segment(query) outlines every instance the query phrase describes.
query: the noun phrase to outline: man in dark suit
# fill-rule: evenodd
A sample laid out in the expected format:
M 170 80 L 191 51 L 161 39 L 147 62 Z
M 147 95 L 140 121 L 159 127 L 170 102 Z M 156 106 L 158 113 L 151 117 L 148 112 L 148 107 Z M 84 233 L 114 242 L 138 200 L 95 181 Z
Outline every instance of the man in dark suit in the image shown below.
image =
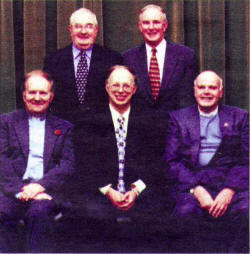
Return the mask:
M 176 251 L 186 251 L 186 246 L 197 252 L 218 251 L 222 242 L 229 248 L 219 252 L 248 252 L 248 217 L 249 157 L 249 126 L 248 113 L 244 110 L 235 107 L 217 104 L 223 95 L 223 87 L 221 78 L 212 71 L 203 71 L 196 79 L 194 83 L 194 93 L 198 105 L 194 105 L 187 108 L 176 111 L 170 113 L 170 121 L 168 125 L 168 132 L 165 156 L 165 172 L 170 184 L 170 197 L 176 202 L 173 214 L 179 224 L 174 228 L 179 229 L 188 237 L 188 241 L 181 240 L 185 246 L 176 244 Z M 217 243 L 202 242 L 210 233 L 215 237 L 211 239 L 217 241 Z
M 98 31 L 98 25 L 96 15 L 85 7 L 73 12 L 70 18 L 70 22 L 69 29 L 72 41 L 72 44 L 51 54 L 45 58 L 44 65 L 44 70 L 51 75 L 55 83 L 55 97 L 52 106 L 52 111 L 61 117 L 74 122 L 75 118 L 74 113 L 83 110 L 102 104 L 107 100 L 105 89 L 105 78 L 110 67 L 116 64 L 120 64 L 122 62 L 122 58 L 119 53 L 104 48 L 96 44 L 95 43 Z
M 108 78 L 106 82 L 106 90 L 109 96 L 109 105 L 107 104 L 105 109 L 93 112 L 92 117 L 86 124 L 85 120 L 77 124 L 74 134 L 75 139 L 77 174 L 79 177 L 79 185 L 77 189 L 80 194 L 80 203 L 85 205 L 85 211 L 84 216 L 94 221 L 96 234 L 98 230 L 98 225 L 104 226 L 99 234 L 107 238 L 104 240 L 103 251 L 110 251 L 114 252 L 119 251 L 136 251 L 151 250 L 148 244 L 157 243 L 148 239 L 158 239 L 161 241 L 160 237 L 161 225 L 161 216 L 162 210 L 165 204 L 164 200 L 165 198 L 162 180 L 161 172 L 152 169 L 150 142 L 148 133 L 151 127 L 145 122 L 144 117 L 135 107 L 131 107 L 131 100 L 137 89 L 134 73 L 127 67 L 123 66 L 114 66 L 111 70 Z M 165 238 L 165 245 L 156 245 L 155 248 L 161 247 L 166 250 L 167 246 Z M 133 240 L 133 244 L 128 244 L 129 239 Z M 120 122 L 123 117 L 123 124 Z
M 15 226 L 20 219 L 24 219 L 27 229 L 27 252 L 39 252 L 48 251 L 48 246 L 51 235 L 53 231 L 53 219 L 57 212 L 57 210 L 65 201 L 66 181 L 73 172 L 73 151 L 71 130 L 72 128 L 71 124 L 66 121 L 47 113 L 49 107 L 53 98 L 53 92 L 52 90 L 53 82 L 47 74 L 39 70 L 30 72 L 26 75 L 25 86 L 23 93 L 23 99 L 25 106 L 25 110 L 20 110 L 1 115 L 0 120 L 0 186 L 2 193 L 0 200 L 0 250 L 4 252 L 13 252 L 13 248 L 18 245 L 18 241 L 15 237 Z
M 192 88 L 197 71 L 197 61 L 193 50 L 183 45 L 175 44 L 164 39 L 168 24 L 166 15 L 161 7 L 153 4 L 151 4 L 144 7 L 141 11 L 139 17 L 138 27 L 144 39 L 144 43 L 123 53 L 124 63 L 136 71 L 139 87 L 134 99 L 135 104 L 145 110 L 145 114 L 149 114 L 149 119 L 152 119 L 152 124 L 156 132 L 152 140 L 156 140 L 156 154 L 159 153 L 157 160 L 161 157 L 164 151 L 165 141 L 165 134 L 168 118 L 168 112 L 192 104 L 194 100 Z

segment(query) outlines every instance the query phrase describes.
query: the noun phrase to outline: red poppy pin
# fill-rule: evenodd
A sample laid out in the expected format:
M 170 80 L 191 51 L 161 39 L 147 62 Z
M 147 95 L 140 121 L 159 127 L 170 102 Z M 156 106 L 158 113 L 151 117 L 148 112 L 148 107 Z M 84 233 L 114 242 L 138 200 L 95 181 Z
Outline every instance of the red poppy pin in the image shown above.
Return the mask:
M 57 128 L 54 132 L 54 133 L 56 136 L 60 136 L 62 133 L 62 131 L 58 129 Z

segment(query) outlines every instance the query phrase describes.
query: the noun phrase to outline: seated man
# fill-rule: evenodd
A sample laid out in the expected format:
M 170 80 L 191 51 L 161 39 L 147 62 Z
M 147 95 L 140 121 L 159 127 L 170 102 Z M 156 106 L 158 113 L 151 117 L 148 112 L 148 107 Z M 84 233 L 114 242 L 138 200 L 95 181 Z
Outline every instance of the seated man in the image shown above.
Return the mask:
M 14 252 L 11 248 L 17 245 L 15 234 L 15 226 L 21 218 L 27 225 L 27 252 L 39 252 L 48 251 L 48 240 L 50 239 L 53 228 L 52 222 L 59 206 L 65 197 L 62 195 L 66 188 L 64 185 L 70 174 L 73 173 L 73 166 L 72 125 L 66 121 L 46 113 L 53 99 L 53 92 L 52 90 L 53 82 L 47 74 L 39 70 L 35 70 L 26 75 L 23 96 L 25 108 L 11 113 L 1 115 L 0 120 L 0 187 L 3 194 L 0 198 L 0 248 L 1 252 Z
M 216 236 L 218 230 L 219 236 L 223 237 L 223 242 L 229 247 L 228 252 L 248 252 L 248 201 L 249 171 L 248 167 L 249 161 L 249 140 L 248 113 L 244 110 L 235 107 L 218 104 L 223 94 L 222 79 L 212 71 L 204 71 L 194 80 L 194 94 L 198 105 L 171 112 L 169 121 L 165 157 L 165 172 L 170 184 L 170 196 L 175 202 L 175 208 L 173 214 L 176 219 L 175 229 L 179 229 L 188 237 L 187 241 L 180 239 L 184 246 L 180 246 L 176 242 L 177 252 L 187 251 L 206 252 L 211 246 L 207 242 L 203 246 L 203 231 L 207 235 L 211 232 Z M 220 238 L 216 238 L 215 248 L 219 247 Z M 211 226 L 211 231 L 207 228 Z
M 131 106 L 130 102 L 137 89 L 135 77 L 134 73 L 127 67 L 118 65 L 111 68 L 110 73 L 106 82 L 106 90 L 109 96 L 109 105 L 107 104 L 106 108 L 92 113 L 92 116 L 86 124 L 86 118 L 77 125 L 74 133 L 74 137 L 76 151 L 77 173 L 79 180 L 79 185 L 76 190 L 80 193 L 80 198 L 79 202 L 85 206 L 86 216 L 94 221 L 95 227 L 94 231 L 97 233 L 97 225 L 107 223 L 107 227 L 103 228 L 99 235 L 103 235 L 107 232 L 107 239 L 103 242 L 109 245 L 107 250 L 103 245 L 103 251 L 111 251 L 112 246 L 114 246 L 113 251 L 136 251 L 137 244 L 141 245 L 138 250 L 143 250 L 146 246 L 141 242 L 151 238 L 158 237 L 157 233 L 159 229 L 157 225 L 161 225 L 161 209 L 165 203 L 163 200 L 166 196 L 161 193 L 161 183 L 162 179 L 160 171 L 152 170 L 151 154 L 148 149 L 150 143 L 151 131 L 144 118 L 141 113 Z M 133 238 L 136 244 L 128 244 L 129 239 L 123 242 L 123 239 Z M 140 229 L 144 235 L 140 237 Z M 113 244 L 108 243 L 108 237 Z M 122 240 L 116 241 L 119 237 Z

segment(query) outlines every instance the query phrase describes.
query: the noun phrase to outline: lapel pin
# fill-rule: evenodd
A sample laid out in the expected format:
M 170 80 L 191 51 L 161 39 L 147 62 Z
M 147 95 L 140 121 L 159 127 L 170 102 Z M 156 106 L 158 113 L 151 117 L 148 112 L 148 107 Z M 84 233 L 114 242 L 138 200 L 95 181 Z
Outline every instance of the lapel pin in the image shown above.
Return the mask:
M 62 134 L 61 130 L 57 129 L 54 131 L 54 133 L 56 136 L 60 136 Z
M 228 127 L 229 125 L 226 121 L 224 124 L 224 127 Z

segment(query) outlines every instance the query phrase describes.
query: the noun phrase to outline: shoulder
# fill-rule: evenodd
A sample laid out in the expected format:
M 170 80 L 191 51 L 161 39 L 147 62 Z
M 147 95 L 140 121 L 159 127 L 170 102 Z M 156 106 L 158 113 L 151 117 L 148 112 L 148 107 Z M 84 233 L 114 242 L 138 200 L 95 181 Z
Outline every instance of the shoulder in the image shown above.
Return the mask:
M 67 53 L 72 52 L 72 44 L 70 44 L 65 47 L 54 51 L 46 56 L 47 57 L 51 58 L 63 55 Z
M 21 121 L 26 114 L 25 110 L 21 109 L 13 111 L 12 112 L 6 113 L 1 114 L 0 118 L 1 122 L 10 122 L 19 121 L 17 120 L 21 119 Z
M 55 129 L 63 129 L 65 130 L 72 129 L 73 125 L 69 122 L 68 121 L 58 117 L 52 114 L 48 114 L 47 119 L 50 123 Z
M 221 104 L 219 110 L 221 116 L 221 113 L 226 114 L 229 116 L 231 115 L 235 120 L 240 119 L 247 118 L 249 114 L 247 110 L 234 106 L 232 106 Z
M 98 44 L 94 44 L 93 48 L 93 52 L 104 55 L 104 56 L 113 57 L 121 57 L 121 54 L 118 52 L 102 46 Z
M 141 53 L 141 50 L 145 48 L 145 47 L 144 43 L 141 44 L 135 47 L 131 48 L 127 50 L 122 53 L 123 57 L 128 57 L 133 56 L 139 53 L 140 51 Z
M 197 107 L 197 105 L 195 104 L 181 109 L 175 110 L 170 112 L 169 114 L 171 118 L 184 119 L 185 119 L 189 116 L 192 116 L 190 115 L 198 112 Z
M 177 51 L 175 52 L 180 52 L 184 54 L 184 53 L 187 54 L 195 54 L 195 51 L 191 48 L 182 44 L 170 42 L 171 41 L 167 41 L 167 48 L 170 49 Z

